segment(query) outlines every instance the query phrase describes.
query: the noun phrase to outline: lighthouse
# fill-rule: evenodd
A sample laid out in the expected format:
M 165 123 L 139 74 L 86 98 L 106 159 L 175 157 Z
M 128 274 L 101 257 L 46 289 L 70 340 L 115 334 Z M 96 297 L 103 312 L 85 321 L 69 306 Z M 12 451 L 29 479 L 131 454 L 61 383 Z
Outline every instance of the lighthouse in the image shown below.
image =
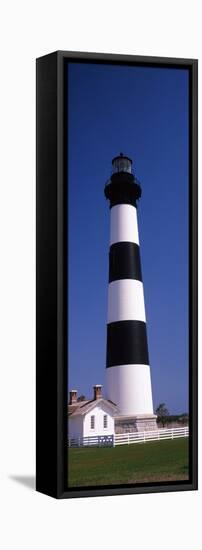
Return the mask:
M 112 160 L 112 174 L 105 187 L 105 197 L 109 200 L 110 212 L 109 278 L 108 283 L 107 341 L 106 366 L 106 377 L 107 399 L 117 405 L 119 414 L 115 421 L 116 431 L 140 431 L 156 429 L 156 416 L 153 411 L 153 405 L 147 334 L 144 294 L 140 255 L 140 247 L 137 214 L 137 202 L 141 196 L 141 188 L 132 169 L 132 160 L 121 153 Z

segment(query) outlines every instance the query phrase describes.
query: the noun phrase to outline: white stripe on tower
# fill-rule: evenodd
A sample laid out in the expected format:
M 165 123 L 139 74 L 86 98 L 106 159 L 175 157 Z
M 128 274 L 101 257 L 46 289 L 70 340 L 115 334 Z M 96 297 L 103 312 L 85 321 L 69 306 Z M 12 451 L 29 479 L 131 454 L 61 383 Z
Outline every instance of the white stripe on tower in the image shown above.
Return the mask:
M 110 224 L 110 245 L 117 242 L 133 242 L 139 245 L 139 239 L 137 219 L 137 212 L 135 207 L 129 204 L 119 204 L 111 207 Z
M 107 373 L 107 378 L 108 398 L 119 406 L 119 409 L 123 415 L 132 416 L 140 414 L 153 414 L 153 408 L 151 384 L 150 371 L 150 367 L 147 365 L 130 364 L 128 365 L 119 365 L 106 369 Z
M 140 415 L 153 415 L 153 410 L 151 381 L 148 352 L 144 296 L 141 269 L 136 201 L 141 195 L 141 189 L 131 171 L 131 160 L 121 155 L 112 160 L 113 173 L 105 188 L 105 195 L 110 201 L 110 240 L 109 263 L 108 307 L 107 328 L 107 359 L 106 363 L 107 383 L 107 397 L 118 405 L 121 415 L 133 416 Z
M 138 320 L 146 322 L 145 313 L 144 297 L 143 290 L 143 286 L 142 282 L 134 279 L 123 279 L 112 281 L 108 286 L 108 314 L 107 323 L 118 321 L 127 320 Z

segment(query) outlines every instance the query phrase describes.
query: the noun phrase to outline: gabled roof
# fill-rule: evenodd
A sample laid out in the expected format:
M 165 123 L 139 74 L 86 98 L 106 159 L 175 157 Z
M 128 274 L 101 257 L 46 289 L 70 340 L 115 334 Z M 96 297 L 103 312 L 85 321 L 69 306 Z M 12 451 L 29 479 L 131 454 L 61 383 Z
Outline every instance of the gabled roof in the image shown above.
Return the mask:
M 103 404 L 104 405 L 110 410 L 112 416 L 116 416 L 119 412 L 118 408 L 112 401 L 104 399 L 105 398 L 99 398 L 101 399 L 93 400 L 76 402 L 74 405 L 68 405 L 68 415 L 71 416 L 84 415 L 93 409 L 95 406 Z
M 73 404 L 72 405 L 68 404 L 68 413 L 69 415 L 72 414 L 85 405 L 92 402 L 90 401 L 92 400 L 86 400 L 82 401 L 78 401 Z

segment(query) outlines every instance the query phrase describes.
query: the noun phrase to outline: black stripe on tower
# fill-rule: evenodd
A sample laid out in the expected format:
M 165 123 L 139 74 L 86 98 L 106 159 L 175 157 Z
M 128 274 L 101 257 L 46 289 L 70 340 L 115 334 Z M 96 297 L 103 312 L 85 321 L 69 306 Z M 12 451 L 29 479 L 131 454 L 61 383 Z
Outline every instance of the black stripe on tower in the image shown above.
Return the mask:
M 139 247 L 136 243 L 128 242 L 118 242 L 110 246 L 109 257 L 109 282 L 122 279 L 134 279 L 142 281 L 141 265 L 140 256 L 140 251 Z
M 106 367 L 111 367 L 120 365 L 135 364 L 140 364 L 149 365 L 149 360 L 147 340 L 146 324 L 142 321 L 132 320 L 122 321 L 110 323 L 107 326 L 107 356 Z

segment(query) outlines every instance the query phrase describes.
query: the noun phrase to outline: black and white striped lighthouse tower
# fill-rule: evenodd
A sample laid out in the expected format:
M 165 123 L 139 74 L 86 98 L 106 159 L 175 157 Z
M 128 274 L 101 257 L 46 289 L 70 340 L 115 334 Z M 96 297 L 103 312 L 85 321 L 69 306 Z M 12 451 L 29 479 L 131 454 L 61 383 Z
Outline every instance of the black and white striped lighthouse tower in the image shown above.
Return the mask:
M 105 196 L 110 202 L 110 239 L 109 262 L 108 308 L 107 329 L 107 354 L 106 363 L 107 385 L 107 398 L 115 403 L 119 407 L 120 415 L 116 420 L 116 425 L 121 429 L 127 425 L 136 430 L 150 430 L 156 428 L 156 417 L 153 412 L 153 407 L 151 381 L 148 351 L 144 296 L 141 268 L 139 239 L 137 217 L 137 201 L 141 196 L 141 188 L 132 171 L 132 160 L 120 153 L 120 155 L 112 160 L 113 171 L 110 179 L 105 186 Z

